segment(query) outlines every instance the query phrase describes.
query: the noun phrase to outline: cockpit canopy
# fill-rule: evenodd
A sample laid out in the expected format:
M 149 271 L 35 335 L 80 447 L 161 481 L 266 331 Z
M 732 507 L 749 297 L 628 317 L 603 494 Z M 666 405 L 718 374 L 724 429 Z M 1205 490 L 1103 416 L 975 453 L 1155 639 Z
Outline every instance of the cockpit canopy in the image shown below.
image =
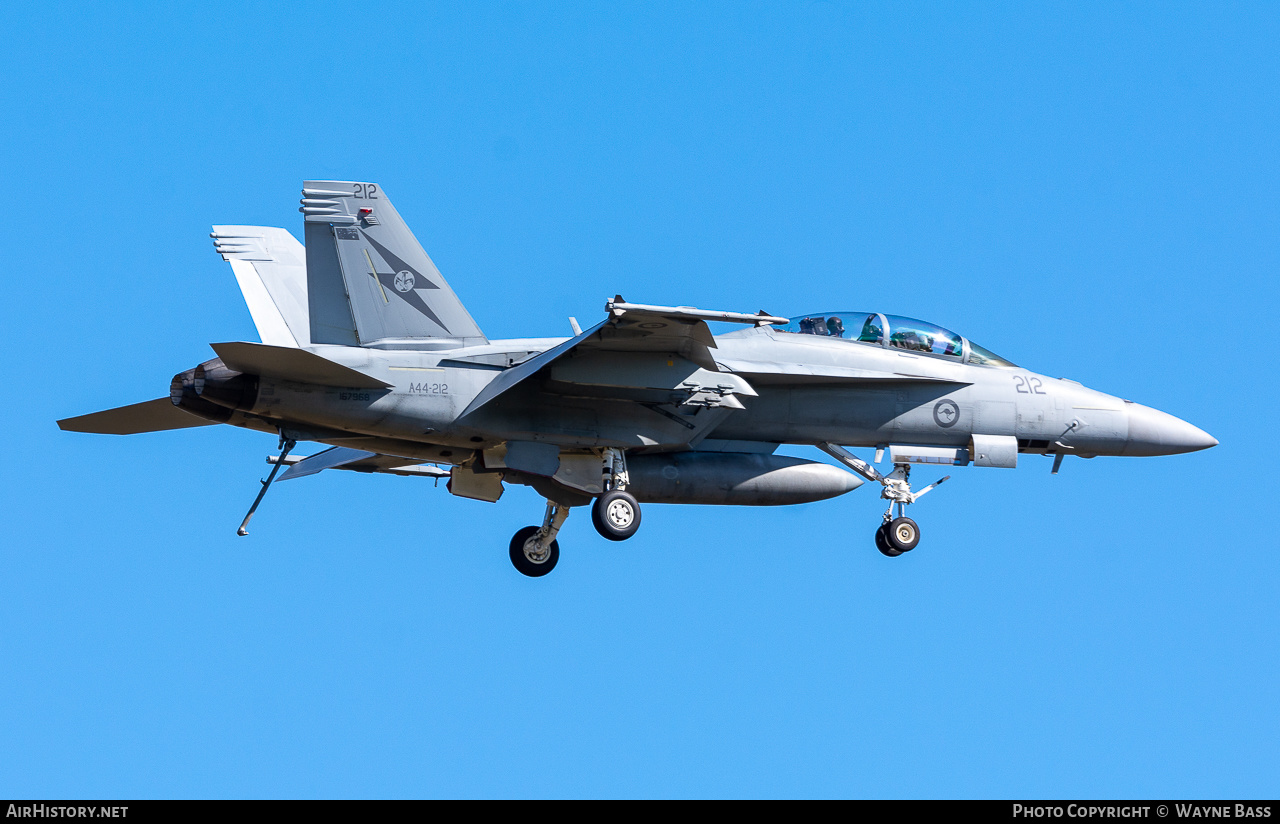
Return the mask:
M 941 327 L 919 320 L 900 316 L 861 312 L 838 312 L 806 315 L 792 318 L 788 324 L 772 327 L 777 331 L 840 338 L 863 344 L 899 349 L 952 359 L 959 362 L 996 367 L 1012 367 L 1016 365 L 955 333 Z

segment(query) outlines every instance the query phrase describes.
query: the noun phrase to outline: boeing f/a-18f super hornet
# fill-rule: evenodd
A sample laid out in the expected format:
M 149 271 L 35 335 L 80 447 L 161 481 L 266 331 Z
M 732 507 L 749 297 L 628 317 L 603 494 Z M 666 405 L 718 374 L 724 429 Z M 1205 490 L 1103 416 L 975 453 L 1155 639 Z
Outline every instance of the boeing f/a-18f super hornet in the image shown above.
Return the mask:
M 239 529 L 241 535 L 278 471 L 283 481 L 333 468 L 447 479 L 451 494 L 496 503 L 507 484 L 527 484 L 548 500 L 542 524 L 517 531 L 510 544 L 511 562 L 526 576 L 546 575 L 559 561 L 557 534 L 571 508 L 590 505 L 595 527 L 608 540 L 630 539 L 641 525 L 640 503 L 776 505 L 821 501 L 876 482 L 888 504 L 874 542 L 890 558 L 916 548 L 920 530 L 904 511 L 939 482 L 914 491 L 909 478 L 913 463 L 1015 468 L 1021 453 L 1052 455 L 1055 474 L 1066 457 L 1166 455 L 1204 449 L 1218 442 L 1203 430 L 1163 412 L 1019 367 L 960 335 L 920 320 L 874 312 L 819 312 L 789 318 L 628 303 L 620 295 L 606 303 L 606 318 L 569 338 L 491 340 L 482 333 L 377 184 L 314 180 L 303 184 L 305 249 L 283 228 L 214 226 L 215 249 L 230 263 L 263 342 L 214 343 L 215 358 L 173 376 L 168 397 L 59 421 L 65 431 L 129 434 L 223 423 L 279 435 L 281 453 Z M 781 444 L 815 445 L 847 468 L 774 454 Z M 873 448 L 877 465 L 887 450 L 893 469 L 884 474 L 846 448 Z M 290 454 L 297 441 L 315 441 L 332 447 L 303 459 Z M 738 323 L 742 329 L 713 336 L 706 321 Z

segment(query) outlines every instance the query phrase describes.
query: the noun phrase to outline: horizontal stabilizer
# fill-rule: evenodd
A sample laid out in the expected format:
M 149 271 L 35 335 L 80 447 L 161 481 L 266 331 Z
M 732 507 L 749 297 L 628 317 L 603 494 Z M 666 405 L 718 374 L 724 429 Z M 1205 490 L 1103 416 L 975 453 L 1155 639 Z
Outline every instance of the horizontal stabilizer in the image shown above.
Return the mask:
M 229 369 L 276 379 L 327 386 L 361 388 L 389 388 L 390 384 L 305 350 L 244 342 L 215 343 L 210 345 Z
M 59 428 L 66 431 L 102 434 L 116 434 L 121 435 L 170 430 L 212 425 L 213 422 L 200 418 L 174 406 L 170 398 L 166 397 L 57 421 Z

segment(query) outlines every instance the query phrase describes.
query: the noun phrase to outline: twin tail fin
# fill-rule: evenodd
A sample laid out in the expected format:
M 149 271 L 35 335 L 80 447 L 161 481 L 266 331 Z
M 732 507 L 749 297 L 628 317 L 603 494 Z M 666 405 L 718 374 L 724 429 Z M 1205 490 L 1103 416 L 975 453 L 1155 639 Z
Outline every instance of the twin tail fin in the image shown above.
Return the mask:
M 301 210 L 305 223 L 306 275 L 309 304 L 310 342 L 377 347 L 457 346 L 487 343 L 486 338 L 377 184 L 346 181 L 307 181 L 304 185 Z

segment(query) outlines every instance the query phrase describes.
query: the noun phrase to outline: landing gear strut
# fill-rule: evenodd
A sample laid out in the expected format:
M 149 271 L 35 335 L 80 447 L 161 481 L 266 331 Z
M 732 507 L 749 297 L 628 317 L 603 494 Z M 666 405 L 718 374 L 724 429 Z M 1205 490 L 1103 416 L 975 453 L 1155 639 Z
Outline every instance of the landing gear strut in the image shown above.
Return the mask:
M 624 453 L 620 449 L 608 448 L 603 450 L 602 475 L 602 493 L 592 506 L 592 520 L 599 533 L 609 540 L 621 541 L 634 535 L 640 524 L 640 507 L 635 498 L 623 490 L 628 482 Z M 541 527 L 530 526 L 517 531 L 511 540 L 509 552 L 512 563 L 521 574 L 531 577 L 545 576 L 556 566 L 559 556 L 559 549 L 556 537 L 568 515 L 569 507 L 547 499 L 545 516 Z
M 909 481 L 910 463 L 896 463 L 892 472 L 884 476 L 872 466 L 841 447 L 833 444 L 825 443 L 819 445 L 821 449 L 831 455 L 867 480 L 880 483 L 883 487 L 881 497 L 889 501 L 889 506 L 883 516 L 883 522 L 875 534 L 875 543 L 880 552 L 889 557 L 896 557 L 915 548 L 921 539 L 918 525 L 905 515 L 906 506 L 916 501 L 925 494 L 946 481 L 951 476 L 946 476 L 918 492 L 912 492 Z
M 612 541 L 623 541 L 634 535 L 640 526 L 641 518 L 640 506 L 634 496 L 626 492 L 625 488 L 629 481 L 624 454 L 620 449 L 609 448 L 604 451 L 602 471 L 602 486 L 604 491 L 596 500 L 592 508 L 592 523 L 601 536 Z
M 532 526 L 526 527 L 516 532 L 511 541 L 509 551 L 512 563 L 519 572 L 530 577 L 540 577 L 549 573 L 558 563 L 559 549 L 556 537 L 568 514 L 570 508 L 548 500 L 544 521 L 541 527 Z

